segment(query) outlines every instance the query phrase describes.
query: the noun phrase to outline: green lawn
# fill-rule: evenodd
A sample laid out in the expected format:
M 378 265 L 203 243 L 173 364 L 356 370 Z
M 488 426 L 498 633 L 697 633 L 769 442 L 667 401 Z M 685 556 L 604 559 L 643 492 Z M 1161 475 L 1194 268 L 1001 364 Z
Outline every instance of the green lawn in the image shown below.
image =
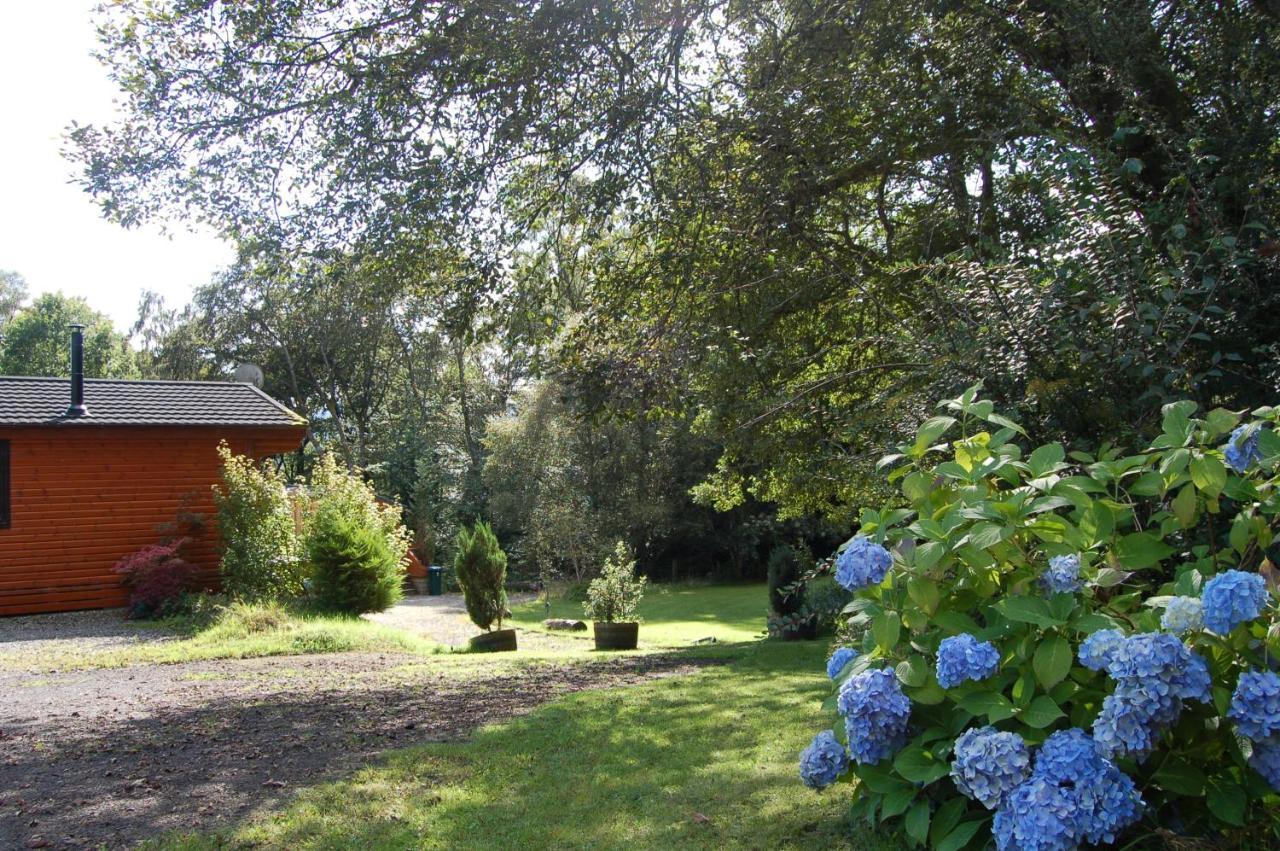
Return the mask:
M 766 624 L 767 594 L 765 584 L 742 585 L 650 585 L 639 607 L 641 621 L 640 638 L 642 647 L 684 647 L 702 638 L 713 637 L 721 644 L 756 640 L 764 635 Z M 582 602 L 559 599 L 552 601 L 549 616 L 544 602 L 538 601 L 513 608 L 512 620 L 518 627 L 541 630 L 545 617 L 584 619 Z
M 348 779 L 301 792 L 279 812 L 262 814 L 226 834 L 167 839 L 152 846 L 158 849 L 200 849 L 249 847 L 345 849 L 468 848 L 888 848 L 859 827 L 851 830 L 843 818 L 851 788 L 843 785 L 820 795 L 801 786 L 796 775 L 796 756 L 819 726 L 830 722 L 818 707 L 828 687 L 822 670 L 824 642 L 785 644 L 769 642 L 712 651 L 732 663 L 635 687 L 578 693 L 558 700 L 521 719 L 482 729 L 468 744 L 423 746 L 402 751 Z

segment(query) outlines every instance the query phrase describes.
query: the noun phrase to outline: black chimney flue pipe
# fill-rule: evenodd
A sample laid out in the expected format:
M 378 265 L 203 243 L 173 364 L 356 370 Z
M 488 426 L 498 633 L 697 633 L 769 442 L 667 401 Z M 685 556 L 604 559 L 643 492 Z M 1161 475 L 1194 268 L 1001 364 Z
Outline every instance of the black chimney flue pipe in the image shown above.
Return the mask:
M 88 410 L 84 400 L 84 375 L 83 330 L 85 326 L 81 324 L 71 324 L 72 333 L 71 338 L 71 373 L 70 377 L 71 397 L 71 403 L 66 413 L 67 417 L 73 418 L 87 416 Z

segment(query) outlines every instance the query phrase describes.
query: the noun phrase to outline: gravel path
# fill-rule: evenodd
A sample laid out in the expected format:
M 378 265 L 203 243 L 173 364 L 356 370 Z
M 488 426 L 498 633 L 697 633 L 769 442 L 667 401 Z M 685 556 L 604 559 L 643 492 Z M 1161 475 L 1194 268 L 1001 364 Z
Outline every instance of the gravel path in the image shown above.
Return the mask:
M 11 617 L 0 617 L 0 655 L 74 651 L 92 652 L 119 648 L 138 643 L 172 640 L 178 636 L 154 626 L 124 619 L 124 608 L 90 611 Z
M 497 662 L 487 669 L 394 654 L 354 653 L 199 663 L 39 675 L 0 671 L 0 848 L 122 848 L 167 831 L 210 830 L 245 817 L 252 809 L 276 806 L 294 790 L 352 772 L 389 749 L 420 743 L 465 740 L 477 726 L 528 712 L 541 703 L 580 689 L 627 685 L 654 678 L 693 672 L 699 663 L 685 657 L 645 655 L 574 664 Z
M 481 633 L 467 615 L 462 595 L 456 594 L 436 596 L 411 596 L 385 612 L 365 616 L 368 620 L 418 633 L 441 643 L 454 647 L 464 647 L 472 637 Z M 594 647 L 590 632 L 568 633 L 549 633 L 517 627 L 519 648 L 523 650 L 580 650 Z M 536 600 L 534 593 L 510 596 L 509 604 L 513 606 Z

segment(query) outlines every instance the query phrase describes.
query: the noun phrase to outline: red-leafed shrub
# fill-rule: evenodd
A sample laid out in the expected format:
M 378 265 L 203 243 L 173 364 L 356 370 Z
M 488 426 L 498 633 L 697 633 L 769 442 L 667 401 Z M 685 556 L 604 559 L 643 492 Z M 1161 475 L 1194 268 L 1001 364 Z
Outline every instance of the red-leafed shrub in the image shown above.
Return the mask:
M 138 618 L 159 617 L 172 613 L 185 593 L 196 589 L 198 581 L 198 568 L 183 559 L 179 553 L 190 538 L 179 538 L 170 542 L 149 545 L 119 560 L 112 569 L 123 576 L 125 584 L 131 591 L 130 603 L 131 615 Z

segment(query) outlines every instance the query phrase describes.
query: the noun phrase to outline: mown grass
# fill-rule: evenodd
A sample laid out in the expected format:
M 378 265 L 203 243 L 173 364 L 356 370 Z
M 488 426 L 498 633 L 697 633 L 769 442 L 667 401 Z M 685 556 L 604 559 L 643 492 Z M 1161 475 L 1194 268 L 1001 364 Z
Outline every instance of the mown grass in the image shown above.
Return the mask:
M 873 849 L 896 847 L 849 827 L 844 818 L 851 788 L 843 785 L 820 795 L 804 788 L 796 778 L 796 756 L 815 730 L 829 723 L 818 707 L 828 687 L 822 672 L 825 643 L 760 643 L 717 650 L 734 661 L 692 674 L 619 689 L 583 692 L 560 699 L 521 719 L 482 729 L 464 744 L 423 746 L 401 751 L 349 778 L 302 791 L 278 812 L 261 813 L 224 833 L 168 838 L 152 843 L 151 849 L 195 851 L 218 848 L 396 849 L 589 848 L 840 848 Z
M 373 623 L 356 617 L 327 614 L 275 604 L 233 604 L 199 617 L 184 616 L 171 618 L 155 623 L 156 638 L 125 646 L 95 651 L 55 651 L 44 648 L 25 654 L 0 654 L 0 668 L 25 669 L 34 665 L 43 671 L 63 671 L 121 667 L 144 664 L 174 664 L 212 660 L 351 651 L 389 651 L 428 655 L 438 653 L 448 648 L 410 632 Z
M 639 605 L 641 647 L 669 648 L 687 646 L 701 639 L 715 638 L 718 643 L 753 641 L 763 636 L 766 626 L 767 591 L 763 583 L 736 585 L 650 585 Z M 585 619 L 582 602 L 553 597 L 549 613 L 542 599 L 512 608 L 512 622 L 520 628 L 543 630 L 542 621 L 547 618 Z

